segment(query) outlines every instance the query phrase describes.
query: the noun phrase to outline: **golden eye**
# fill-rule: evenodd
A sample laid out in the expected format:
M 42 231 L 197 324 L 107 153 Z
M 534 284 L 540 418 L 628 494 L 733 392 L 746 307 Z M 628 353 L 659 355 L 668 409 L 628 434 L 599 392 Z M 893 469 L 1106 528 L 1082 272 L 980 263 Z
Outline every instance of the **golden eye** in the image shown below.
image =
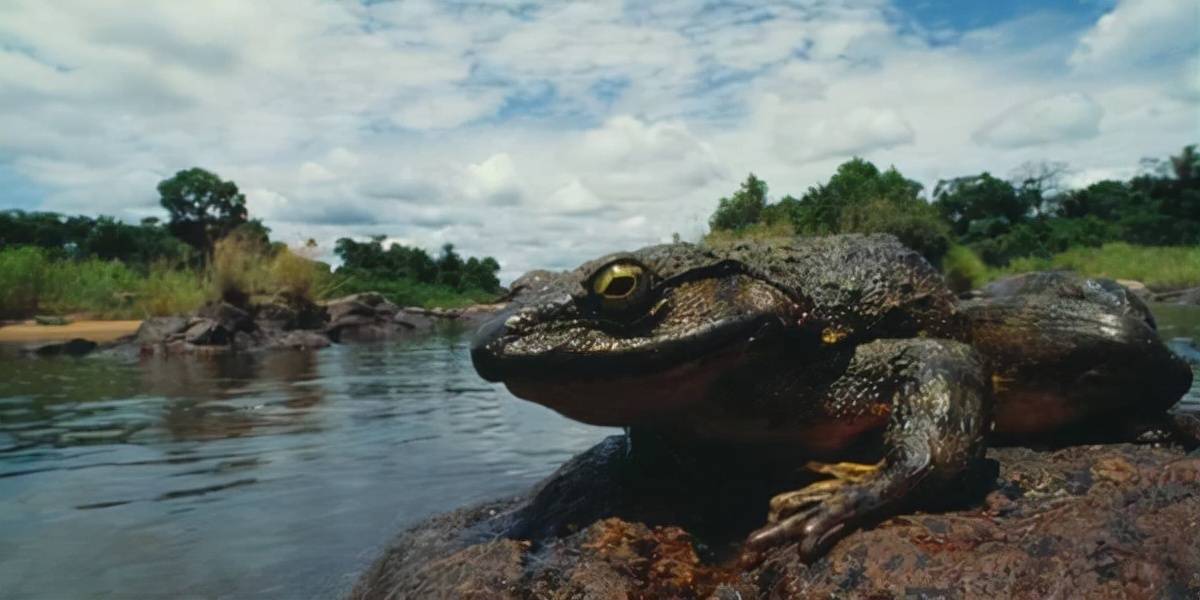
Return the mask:
M 594 276 L 592 283 L 592 292 L 599 297 L 604 308 L 621 310 L 628 307 L 637 301 L 647 290 L 647 278 L 644 268 L 636 264 L 630 263 L 615 263 L 606 267 Z

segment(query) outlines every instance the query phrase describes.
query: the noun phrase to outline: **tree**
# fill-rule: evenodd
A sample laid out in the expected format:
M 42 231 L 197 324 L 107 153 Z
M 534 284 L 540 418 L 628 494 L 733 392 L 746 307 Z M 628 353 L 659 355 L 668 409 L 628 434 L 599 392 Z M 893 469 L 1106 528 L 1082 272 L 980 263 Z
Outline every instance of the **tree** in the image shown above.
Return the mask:
M 738 231 L 759 222 L 767 201 L 767 184 L 751 173 L 741 185 L 740 189 L 730 197 L 724 197 L 720 199 L 718 207 L 709 220 L 710 228 L 716 230 Z
M 984 172 L 977 176 L 967 176 L 938 182 L 934 189 L 934 206 L 942 216 L 946 218 L 955 234 L 962 236 L 971 230 L 972 222 L 977 220 L 1003 218 L 1010 227 L 1024 221 L 1030 213 L 1034 199 L 1029 196 L 1019 194 L 1012 184 Z
M 460 255 L 455 252 L 453 244 L 447 243 L 442 246 L 442 253 L 436 261 L 437 271 L 437 282 L 449 286 L 453 287 L 459 290 L 463 289 L 462 282 L 462 276 L 465 264 Z
M 221 179 L 215 174 L 199 167 L 177 172 L 174 176 L 159 183 L 157 189 L 160 195 L 160 202 L 170 215 L 168 228 L 173 235 L 198 250 L 205 261 L 211 258 L 215 242 L 247 222 L 248 218 L 244 195 L 240 193 L 236 184 Z

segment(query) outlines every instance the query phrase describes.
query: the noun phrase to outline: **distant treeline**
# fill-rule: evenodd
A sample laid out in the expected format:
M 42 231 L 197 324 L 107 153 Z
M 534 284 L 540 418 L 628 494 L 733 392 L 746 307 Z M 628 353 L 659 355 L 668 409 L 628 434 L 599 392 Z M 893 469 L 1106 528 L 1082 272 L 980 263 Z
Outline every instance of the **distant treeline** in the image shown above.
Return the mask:
M 734 195 L 721 199 L 710 221 L 712 239 L 789 234 L 822 234 L 846 232 L 884 232 L 893 234 L 938 265 L 954 246 L 966 247 L 991 267 L 1001 267 L 1020 257 L 1047 258 L 1075 247 L 1096 247 L 1113 241 L 1152 246 L 1183 246 L 1200 244 L 1200 155 L 1193 144 L 1167 160 L 1144 160 L 1142 173 L 1126 181 L 1104 180 L 1080 189 L 1061 189 L 1061 180 L 1067 171 L 1062 163 L 1027 163 L 1008 181 L 986 172 L 937 182 L 928 201 L 920 183 L 906 178 L 892 166 L 884 171 L 859 157 L 842 164 L 827 183 L 811 187 L 799 198 L 788 195 L 771 204 L 767 198 L 767 183 L 751 174 Z
M 219 297 L 238 303 L 254 296 L 282 294 L 315 298 L 359 291 L 380 291 L 400 305 L 451 306 L 468 304 L 493 297 L 499 289 L 499 265 L 494 258 L 462 257 L 447 243 L 436 260 L 421 249 L 392 244 L 385 250 L 382 235 L 361 243 L 348 238 L 339 240 L 334 250 L 344 263 L 336 272 L 315 259 L 317 242 L 311 240 L 296 252 L 270 238 L 270 230 L 248 214 L 245 198 L 236 185 L 204 169 L 192 168 L 159 183 L 157 189 L 168 220 L 149 217 L 134 225 L 111 217 L 67 216 L 52 212 L 0 211 L 0 316 L 24 316 L 36 311 L 85 312 L 108 316 L 142 316 L 185 311 L 206 300 Z
M 473 289 L 494 292 L 498 290 L 500 285 L 497 275 L 501 267 L 493 257 L 469 257 L 465 260 L 455 252 L 453 244 L 444 244 L 440 255 L 435 259 L 422 249 L 393 242 L 384 248 L 385 235 L 376 235 L 366 242 L 358 242 L 348 238 L 342 238 L 336 241 L 335 252 L 343 262 L 337 273 L 373 280 L 408 279 L 422 283 L 443 285 L 461 291 Z

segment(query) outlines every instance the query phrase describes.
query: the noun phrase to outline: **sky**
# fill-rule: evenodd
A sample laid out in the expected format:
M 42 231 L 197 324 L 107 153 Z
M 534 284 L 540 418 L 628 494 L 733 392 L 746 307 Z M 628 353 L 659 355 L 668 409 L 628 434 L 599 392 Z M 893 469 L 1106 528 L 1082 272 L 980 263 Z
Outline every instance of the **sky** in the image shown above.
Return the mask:
M 154 186 L 179 170 L 199 165 L 237 183 L 275 238 L 295 245 L 314 238 L 327 253 L 337 238 L 380 234 L 433 251 L 450 241 L 464 254 L 496 256 L 506 281 L 532 268 L 565 269 L 604 253 L 703 234 L 715 204 L 752 172 L 769 182 L 772 197 L 795 194 L 828 179 L 840 163 L 856 155 L 925 183 L 986 170 L 1003 177 L 1030 161 L 1065 161 L 1070 185 L 1135 174 L 1142 157 L 1166 157 L 1200 138 L 1200 5 L 1193 0 L 997 0 L 989 3 L 948 0 L 802 0 L 794 2 L 575 2 L 244 0 L 210 1 L 6 0 L 0 4 L 0 208 L 112 215 L 130 221 L 164 215 Z

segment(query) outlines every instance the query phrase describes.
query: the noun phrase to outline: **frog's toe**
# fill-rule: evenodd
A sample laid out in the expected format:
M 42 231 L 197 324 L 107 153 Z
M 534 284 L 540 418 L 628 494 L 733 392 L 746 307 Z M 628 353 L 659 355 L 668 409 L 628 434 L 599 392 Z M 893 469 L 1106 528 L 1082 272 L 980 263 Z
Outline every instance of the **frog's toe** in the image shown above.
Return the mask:
M 747 540 L 747 547 L 753 552 L 760 552 L 764 549 L 794 540 L 799 543 L 799 551 L 803 559 L 808 560 L 818 556 L 849 527 L 856 525 L 855 521 L 869 512 L 869 508 L 877 503 L 874 486 L 849 484 L 836 479 L 820 482 L 799 491 L 781 495 L 772 501 L 772 516 L 777 518 L 766 526 L 752 533 Z M 776 501 L 792 510 L 786 515 L 776 509 Z M 814 491 L 809 488 L 820 486 Z
M 799 490 L 782 493 L 772 498 L 770 502 L 768 516 L 768 523 L 778 523 L 794 514 L 818 504 L 829 498 L 838 490 L 845 486 L 845 482 L 837 479 L 830 479 L 817 482 Z
M 824 463 L 811 461 L 805 465 L 805 469 L 817 473 L 829 475 L 839 480 L 850 483 L 860 483 L 875 475 L 883 465 L 883 462 L 868 464 L 850 462 Z

